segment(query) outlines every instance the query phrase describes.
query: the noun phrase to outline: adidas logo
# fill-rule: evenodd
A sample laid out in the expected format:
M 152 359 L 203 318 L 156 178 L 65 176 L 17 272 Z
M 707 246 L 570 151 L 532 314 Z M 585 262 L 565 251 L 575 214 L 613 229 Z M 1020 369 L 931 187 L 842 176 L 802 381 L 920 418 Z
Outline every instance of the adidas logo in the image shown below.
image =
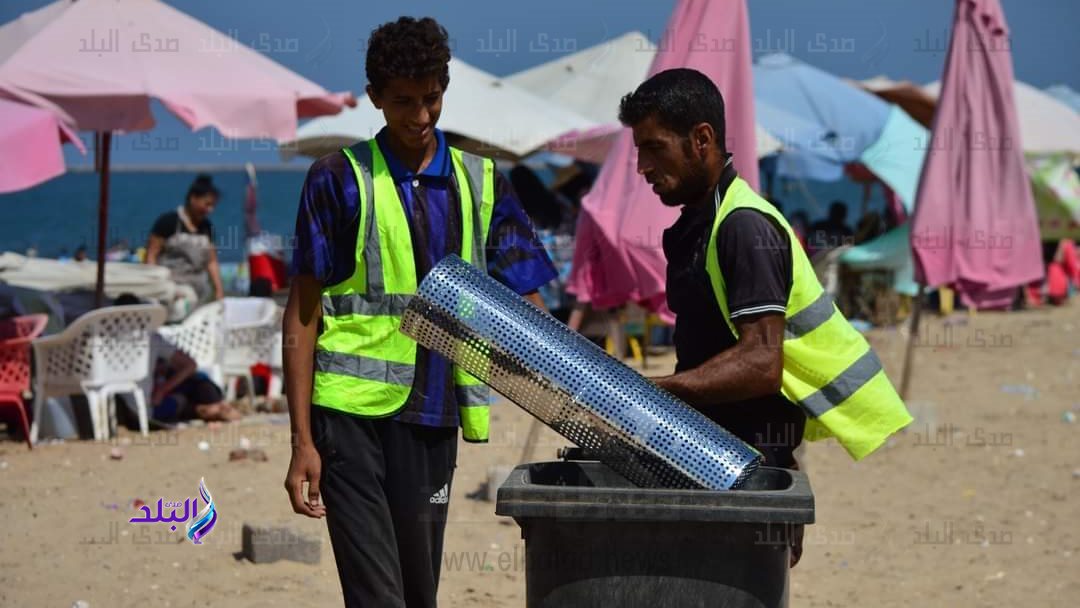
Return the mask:
M 447 483 L 444 486 L 438 490 L 435 494 L 430 497 L 429 502 L 433 504 L 447 504 L 449 499 Z

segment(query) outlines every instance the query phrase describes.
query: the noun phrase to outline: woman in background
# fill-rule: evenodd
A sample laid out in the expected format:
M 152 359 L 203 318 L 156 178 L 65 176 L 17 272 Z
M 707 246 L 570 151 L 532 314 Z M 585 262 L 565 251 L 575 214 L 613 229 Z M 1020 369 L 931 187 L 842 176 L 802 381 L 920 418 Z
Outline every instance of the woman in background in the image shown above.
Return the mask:
M 181 319 L 197 306 L 212 300 L 221 300 L 224 296 L 217 254 L 213 241 L 212 225 L 208 218 L 218 202 L 220 194 L 209 175 L 199 175 L 190 186 L 184 203 L 173 210 L 163 214 L 156 220 L 151 230 L 146 249 L 146 263 L 164 266 L 170 270 L 172 280 L 177 283 L 177 297 L 170 309 L 170 320 Z

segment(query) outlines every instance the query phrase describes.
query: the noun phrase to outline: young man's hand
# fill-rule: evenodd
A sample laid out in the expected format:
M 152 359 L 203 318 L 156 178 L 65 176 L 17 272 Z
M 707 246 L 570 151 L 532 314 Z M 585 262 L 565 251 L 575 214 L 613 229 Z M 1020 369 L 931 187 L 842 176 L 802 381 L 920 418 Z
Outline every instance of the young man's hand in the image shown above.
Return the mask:
M 289 297 L 283 317 L 283 339 L 282 352 L 287 400 L 289 405 L 290 423 L 293 439 L 291 459 L 285 482 L 285 487 L 294 511 L 307 517 L 320 518 L 325 515 L 325 507 L 320 500 L 321 458 L 312 440 L 311 429 L 311 397 L 313 386 L 314 352 L 319 318 L 321 314 L 320 297 L 322 286 L 315 278 L 308 275 L 296 275 L 291 282 Z M 303 487 L 306 481 L 308 485 L 306 494 Z
M 325 506 L 321 502 L 320 497 L 319 484 L 321 476 L 321 458 L 315 447 L 309 443 L 301 443 L 293 448 L 291 461 L 285 482 L 285 488 L 289 496 L 294 512 L 314 518 L 321 518 L 325 516 Z M 306 495 L 303 488 L 306 481 L 308 486 Z

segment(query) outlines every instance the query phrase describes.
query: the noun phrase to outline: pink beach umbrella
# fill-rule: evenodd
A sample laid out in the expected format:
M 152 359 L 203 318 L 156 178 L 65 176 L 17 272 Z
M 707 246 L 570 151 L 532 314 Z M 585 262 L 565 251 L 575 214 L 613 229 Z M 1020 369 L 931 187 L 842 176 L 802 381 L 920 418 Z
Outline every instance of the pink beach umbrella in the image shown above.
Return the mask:
M 568 287 L 581 301 L 589 301 L 600 309 L 635 301 L 668 317 L 665 297 L 666 261 L 661 248 L 662 231 L 675 222 L 679 210 L 663 206 L 636 170 L 636 152 L 629 129 L 622 129 L 604 163 L 593 189 L 583 201 L 583 211 L 578 227 L 573 267 Z M 734 163 L 741 176 L 756 189 L 758 176 L 751 62 L 751 43 L 746 0 L 680 0 L 669 20 L 650 70 L 650 75 L 672 68 L 685 67 L 700 70 L 716 83 L 725 98 L 727 149 L 734 154 Z
M 912 317 L 899 394 L 907 396 L 913 370 L 915 337 L 918 333 L 924 286 L 952 285 L 967 306 L 975 308 L 1001 308 L 1009 306 L 1018 287 L 1043 278 L 1040 236 L 1034 199 L 1025 166 L 1014 94 L 1014 82 L 1008 26 L 999 0 L 957 0 L 951 39 L 930 139 L 918 188 L 910 233 L 916 279 L 921 286 Z
M 280 142 L 294 140 L 299 118 L 333 114 L 356 102 L 349 93 L 331 93 L 249 47 L 158 0 L 59 0 L 0 27 L 0 79 L 18 91 L 36 94 L 56 104 L 72 117 L 78 130 L 96 131 L 100 184 L 97 296 L 99 306 L 103 295 L 105 237 L 107 229 L 109 153 L 113 130 L 126 132 L 151 129 L 155 122 L 150 110 L 150 99 L 156 99 L 192 129 L 214 126 L 227 138 L 272 138 Z
M 85 149 L 75 133 L 66 124 L 61 112 L 28 104 L 18 100 L 0 88 L 0 193 L 8 193 L 28 188 L 63 174 L 66 169 L 62 149 L 62 143 L 71 142 L 85 154 Z
M 1014 95 L 1014 81 L 1008 26 L 998 0 L 958 0 L 940 97 L 916 199 L 911 238 L 918 282 L 927 286 L 952 285 L 967 305 L 982 308 L 1008 306 L 1017 287 L 1043 277 L 1038 216 L 1026 171 Z

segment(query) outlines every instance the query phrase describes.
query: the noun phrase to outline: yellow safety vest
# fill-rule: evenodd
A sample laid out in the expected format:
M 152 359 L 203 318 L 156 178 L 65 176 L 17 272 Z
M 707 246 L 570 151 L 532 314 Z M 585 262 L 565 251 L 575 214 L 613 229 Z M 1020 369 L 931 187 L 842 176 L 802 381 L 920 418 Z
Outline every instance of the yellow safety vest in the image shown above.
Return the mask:
M 725 321 L 737 339 L 738 332 L 729 315 L 724 282 L 717 255 L 717 237 L 721 223 L 730 213 L 739 208 L 750 208 L 765 214 L 783 227 L 791 244 L 793 281 L 786 308 L 783 348 L 782 394 L 806 413 L 807 423 L 803 438 L 812 441 L 834 436 L 856 461 L 877 449 L 892 434 L 911 422 L 912 418 L 884 371 L 879 360 L 863 336 L 849 324 L 820 284 L 811 264 L 788 223 L 775 207 L 763 199 L 742 178 L 735 178 L 721 201 L 718 191 L 715 202 L 717 210 L 706 254 L 706 269 Z
M 417 289 L 415 261 L 409 225 L 391 173 L 375 139 L 343 149 L 356 176 L 360 203 L 355 269 L 350 278 L 322 290 L 323 329 L 316 344 L 312 403 L 359 416 L 376 418 L 394 415 L 403 408 L 413 388 L 417 343 L 399 331 L 401 316 Z M 494 203 L 494 161 L 450 147 L 449 151 L 459 191 L 462 223 L 461 258 L 486 271 L 485 246 Z M 489 392 L 485 384 L 454 365 L 456 393 L 463 436 L 469 442 L 487 442 L 489 433 Z

